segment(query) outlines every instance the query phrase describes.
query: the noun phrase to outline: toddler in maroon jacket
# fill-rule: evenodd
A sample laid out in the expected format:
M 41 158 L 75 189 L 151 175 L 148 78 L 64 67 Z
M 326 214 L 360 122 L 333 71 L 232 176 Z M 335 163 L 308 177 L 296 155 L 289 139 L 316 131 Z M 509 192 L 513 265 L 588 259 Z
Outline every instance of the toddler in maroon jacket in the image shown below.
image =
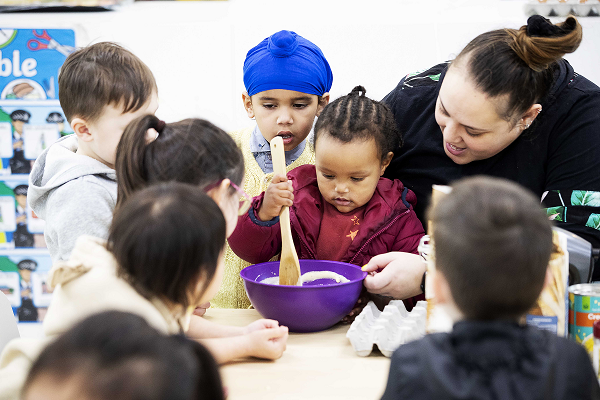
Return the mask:
M 292 233 L 299 258 L 341 261 L 363 266 L 375 255 L 392 251 L 416 253 L 420 239 L 424 234 L 423 226 L 413 210 L 417 197 L 399 181 L 381 177 L 393 157 L 393 150 L 400 147 L 401 137 L 391 112 L 386 106 L 365 96 L 365 88 L 357 85 L 351 93 L 336 100 L 325 107 L 314 128 L 315 165 L 303 165 L 289 172 L 288 176 L 276 175 L 265 192 L 254 198 L 249 212 L 240 217 L 235 231 L 229 238 L 230 247 L 240 257 L 251 263 L 266 262 L 281 251 L 281 237 L 278 216 L 283 206 L 289 206 Z

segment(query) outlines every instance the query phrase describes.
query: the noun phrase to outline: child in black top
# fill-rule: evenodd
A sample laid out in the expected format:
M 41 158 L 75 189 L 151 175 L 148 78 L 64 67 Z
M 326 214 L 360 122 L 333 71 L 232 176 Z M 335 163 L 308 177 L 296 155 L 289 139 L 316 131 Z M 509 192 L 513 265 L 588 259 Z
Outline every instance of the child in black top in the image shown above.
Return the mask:
M 463 180 L 453 186 L 453 191 L 430 212 L 433 225 L 436 271 L 431 277 L 437 302 L 445 304 L 462 316 L 451 333 L 431 334 L 422 339 L 402 346 L 393 354 L 388 382 L 382 400 L 400 399 L 600 399 L 600 389 L 585 348 L 550 332 L 518 324 L 519 318 L 533 306 L 543 287 L 552 247 L 551 225 L 534 196 L 513 183 L 502 179 L 477 177 Z

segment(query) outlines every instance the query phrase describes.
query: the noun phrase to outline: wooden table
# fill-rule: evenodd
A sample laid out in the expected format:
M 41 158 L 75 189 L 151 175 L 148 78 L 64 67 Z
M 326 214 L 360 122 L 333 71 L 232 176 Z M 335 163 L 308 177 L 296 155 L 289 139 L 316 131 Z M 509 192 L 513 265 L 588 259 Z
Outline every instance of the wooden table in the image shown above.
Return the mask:
M 275 361 L 253 360 L 228 364 L 222 367 L 222 376 L 229 393 L 229 400 L 254 399 L 306 399 L 310 400 L 323 399 L 379 399 L 383 393 L 388 375 L 390 360 L 376 350 L 367 357 L 357 357 L 346 335 L 349 325 L 337 325 L 327 331 L 314 333 L 291 333 L 288 339 L 287 348 L 282 357 Z M 209 309 L 204 317 L 215 322 L 231 325 L 243 326 L 261 318 L 256 310 Z

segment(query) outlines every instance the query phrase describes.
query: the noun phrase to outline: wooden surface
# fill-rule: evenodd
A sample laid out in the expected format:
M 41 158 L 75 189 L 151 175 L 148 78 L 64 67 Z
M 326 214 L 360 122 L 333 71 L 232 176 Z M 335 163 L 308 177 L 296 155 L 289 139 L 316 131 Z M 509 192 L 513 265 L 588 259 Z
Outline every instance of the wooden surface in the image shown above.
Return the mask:
M 229 393 L 228 400 L 257 399 L 343 399 L 347 400 L 356 399 L 367 400 L 380 398 L 387 382 L 390 360 L 376 350 L 367 357 L 358 357 L 345 335 L 350 325 L 337 325 L 327 331 L 313 333 L 291 333 L 288 340 L 287 348 L 280 360 L 270 361 L 253 360 L 228 364 L 222 367 L 222 376 Z M 215 322 L 231 325 L 244 326 L 261 317 L 256 310 L 209 309 L 204 317 Z

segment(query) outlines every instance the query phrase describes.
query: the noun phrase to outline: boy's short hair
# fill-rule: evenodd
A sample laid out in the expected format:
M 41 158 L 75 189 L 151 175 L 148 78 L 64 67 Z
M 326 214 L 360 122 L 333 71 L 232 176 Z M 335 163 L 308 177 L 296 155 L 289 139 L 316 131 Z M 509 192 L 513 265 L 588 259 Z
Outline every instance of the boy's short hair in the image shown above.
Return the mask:
M 225 399 L 217 364 L 207 349 L 200 344 L 181 335 L 175 336 L 164 335 L 153 328 L 140 316 L 119 311 L 108 311 L 91 316 L 80 322 L 46 347 L 30 369 L 23 391 L 26 399 L 27 391 L 39 378 L 43 382 L 52 381 L 57 385 L 77 385 L 79 399 L 126 400 L 143 399 L 150 400 L 169 399 L 180 400 Z
M 78 117 L 89 121 L 93 121 L 100 116 L 105 106 L 110 105 L 123 107 L 123 113 L 138 111 L 150 98 L 153 92 L 157 90 L 155 79 L 149 68 L 135 55 L 117 44 L 109 42 L 101 42 L 96 44 L 80 49 L 69 55 L 61 68 L 58 79 L 60 104 L 68 121 Z
M 466 318 L 481 320 L 506 319 L 518 318 L 533 306 L 542 289 L 553 245 L 551 223 L 541 208 L 539 199 L 515 183 L 502 179 L 486 177 L 475 177 L 461 180 L 452 186 L 452 192 L 441 200 L 429 213 L 433 224 L 433 238 L 436 266 L 448 282 L 454 302 Z

